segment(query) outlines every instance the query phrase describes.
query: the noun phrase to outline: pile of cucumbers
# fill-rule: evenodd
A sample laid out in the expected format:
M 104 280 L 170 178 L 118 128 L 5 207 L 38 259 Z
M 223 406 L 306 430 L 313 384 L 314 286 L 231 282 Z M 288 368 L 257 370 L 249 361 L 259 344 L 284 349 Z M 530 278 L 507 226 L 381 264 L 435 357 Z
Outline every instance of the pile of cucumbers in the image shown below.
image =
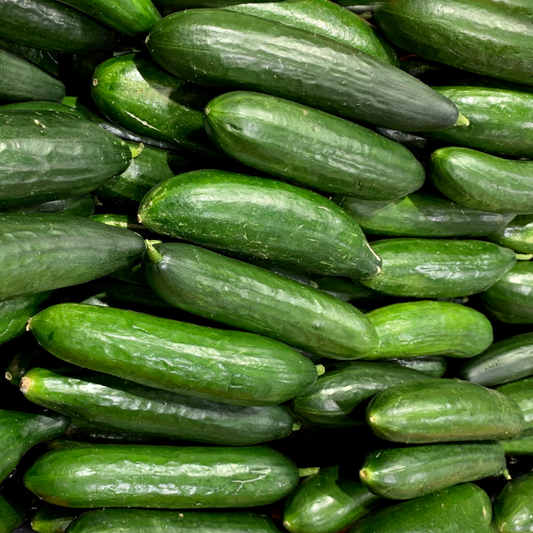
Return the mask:
M 526 0 L 146 0 L 0 0 L 0 340 L 5 380 L 0 389 L 0 533 L 472 533 L 533 533 L 533 2 Z

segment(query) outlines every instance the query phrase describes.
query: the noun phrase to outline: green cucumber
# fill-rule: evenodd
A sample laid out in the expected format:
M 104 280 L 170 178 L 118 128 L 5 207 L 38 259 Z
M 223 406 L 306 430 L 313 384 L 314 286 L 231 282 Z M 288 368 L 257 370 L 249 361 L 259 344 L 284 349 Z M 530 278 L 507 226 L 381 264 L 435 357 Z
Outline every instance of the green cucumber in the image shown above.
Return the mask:
M 521 433 L 524 423 L 524 417 L 517 403 L 503 394 L 491 389 L 465 381 L 446 379 L 427 379 L 406 382 L 384 390 L 372 399 L 367 410 L 367 421 L 374 432 L 380 438 L 394 442 L 415 443 L 424 443 L 478 440 L 496 440 L 514 437 Z
M 496 497 L 494 501 L 494 522 L 498 532 L 505 533 L 519 533 L 533 531 L 533 474 L 529 473 L 522 476 L 517 479 L 510 481 Z
M 518 160 L 509 160 L 467 148 L 456 147 L 440 148 L 432 154 L 431 160 L 430 177 L 433 184 L 440 192 L 455 202 L 470 208 L 499 213 L 533 214 L 533 162 Z
M 4 213 L 30 214 L 45 213 L 58 214 L 74 216 L 87 217 L 91 216 L 94 212 L 96 204 L 96 200 L 94 196 L 90 195 L 85 195 L 45 202 L 35 205 L 10 208 L 2 211 Z
M 467 296 L 485 291 L 499 280 L 512 268 L 516 261 L 514 252 L 491 243 L 473 240 L 443 240 L 431 239 L 399 238 L 372 242 L 372 248 L 382 259 L 383 273 L 376 278 L 368 280 L 360 280 L 361 284 L 380 293 L 389 295 L 422 298 L 451 298 Z
M 235 5 L 242 4 L 243 0 L 155 0 L 155 4 L 163 15 L 167 15 L 174 12 L 187 9 L 209 8 L 220 9 Z M 272 2 L 272 0 L 249 0 L 254 3 L 267 2 Z
M 27 488 L 44 501 L 65 507 L 84 508 L 115 507 L 166 508 L 166 509 L 252 507 L 273 503 L 284 497 L 294 489 L 298 482 L 298 470 L 295 464 L 280 453 L 270 449 L 256 446 L 239 448 L 217 447 L 182 447 L 127 445 L 94 445 L 89 450 L 83 447 L 50 452 L 37 460 L 24 476 L 24 482 Z
M 349 302 L 355 305 L 360 305 L 375 304 L 383 299 L 380 295 L 367 289 L 355 281 L 351 282 L 342 278 L 326 276 L 328 277 L 315 278 L 313 281 L 318 285 L 318 289 L 328 293 L 344 301 Z
M 517 437 L 510 440 L 506 440 L 500 441 L 505 451 L 505 454 L 509 456 L 533 456 L 533 433 L 531 430 L 522 433 Z
M 525 431 L 533 429 L 533 377 L 528 378 L 505 384 L 496 388 L 498 391 L 515 400 L 521 409 L 524 416 L 525 423 L 523 429 Z
M 138 222 L 135 217 L 125 214 L 102 213 L 104 214 L 91 215 L 90 219 L 113 227 L 122 228 L 134 231 L 140 234 L 146 233 L 146 230 L 143 225 Z
M 420 188 L 424 182 L 425 174 L 423 167 L 406 148 L 352 122 L 300 104 L 272 96 L 249 92 L 230 92 L 217 97 L 208 104 L 204 112 L 206 130 L 214 144 L 230 156 L 247 165 L 273 175 L 322 191 L 373 199 L 390 200 L 402 197 Z
M 453 126 L 459 118 L 457 108 L 450 101 L 402 71 L 362 51 L 317 34 L 254 16 L 222 10 L 203 9 L 185 11 L 167 16 L 153 28 L 147 40 L 148 48 L 154 60 L 171 72 L 191 82 L 219 87 L 253 90 L 296 101 L 347 118 L 399 130 L 416 131 L 438 130 Z
M 487 236 L 491 241 L 520 253 L 528 254 L 533 253 L 533 215 L 518 215 L 504 227 Z
M 12 533 L 23 523 L 27 515 L 27 511 L 17 504 L 11 504 L 4 496 L 0 494 L 0 533 Z
M 371 511 L 379 503 L 379 498 L 372 494 L 361 484 L 339 474 L 339 466 L 333 466 L 319 471 L 318 473 L 305 479 L 290 495 L 285 504 L 283 515 L 283 525 L 291 533 L 329 533 L 333 531 L 341 531 Z
M 425 193 L 414 193 L 392 202 L 369 200 L 352 197 L 339 197 L 334 199 L 354 221 L 359 224 L 365 233 L 386 236 L 415 237 L 474 237 L 487 236 L 492 233 L 500 231 L 513 220 L 514 215 L 492 213 L 468 208 L 441 197 Z
M 279 181 L 214 170 L 201 170 L 187 173 L 167 180 L 150 191 L 144 198 L 139 208 L 138 217 L 145 227 L 155 232 L 176 237 L 217 250 L 225 251 L 250 259 L 264 259 L 292 266 L 300 270 L 319 274 L 369 278 L 380 274 L 380 260 L 370 247 L 359 227 L 335 204 L 316 193 Z
M 370 492 L 382 497 L 397 500 L 402 500 L 420 497 L 459 484 L 501 474 L 506 470 L 506 463 L 504 451 L 499 442 L 477 443 L 437 444 L 424 446 L 393 448 L 373 451 L 366 456 L 363 467 L 360 472 L 361 481 Z
M 337 359 L 357 359 L 378 348 L 379 340 L 369 320 L 353 306 L 319 290 L 253 265 L 229 258 L 199 247 L 178 243 L 167 243 L 150 247 L 143 261 L 143 270 L 150 285 L 156 294 L 173 305 L 189 312 L 235 327 L 274 338 L 295 347 L 316 354 Z
M 23 215 L 9 214 L 0 216 L 0 260 L 2 267 L 0 274 L 0 300 L 80 284 L 106 275 L 131 265 L 144 251 L 145 245 L 141 237 L 130 231 L 105 225 L 98 222 L 79 217 L 48 214 L 39 215 L 35 214 Z M 25 275 L 20 275 L 22 269 Z
M 468 307 L 455 303 L 439 301 L 418 301 L 394 304 L 374 310 L 366 315 L 375 327 L 381 342 L 378 349 L 364 358 L 370 360 L 438 355 L 460 358 L 468 358 L 479 354 L 489 347 L 493 340 L 493 332 L 491 322 L 481 313 Z
M 36 511 L 31 520 L 31 529 L 40 533 L 64 533 L 72 522 L 79 514 L 78 512 L 63 508 L 50 505 L 45 505 Z
M 38 67 L 43 70 L 54 76 L 59 76 L 59 68 L 57 54 L 29 47 L 1 38 L 0 39 L 0 47 L 15 53 L 25 58 Z
M 390 364 L 396 364 L 406 368 L 418 371 L 429 376 L 439 378 L 446 372 L 447 366 L 447 361 L 446 357 L 440 356 L 428 356 L 424 357 L 390 359 L 389 358 L 386 362 Z
M 287 346 L 275 340 L 243 332 L 212 329 L 126 310 L 76 304 L 59 304 L 46 309 L 31 319 L 28 326 L 41 345 L 55 356 L 74 364 L 164 390 L 236 405 L 269 405 L 281 403 L 297 395 L 315 382 L 317 374 L 315 366 L 306 358 Z M 150 359 L 139 357 L 139 353 L 151 353 Z M 279 377 L 275 380 L 270 379 L 274 372 Z M 83 330 L 75 325 L 84 323 Z

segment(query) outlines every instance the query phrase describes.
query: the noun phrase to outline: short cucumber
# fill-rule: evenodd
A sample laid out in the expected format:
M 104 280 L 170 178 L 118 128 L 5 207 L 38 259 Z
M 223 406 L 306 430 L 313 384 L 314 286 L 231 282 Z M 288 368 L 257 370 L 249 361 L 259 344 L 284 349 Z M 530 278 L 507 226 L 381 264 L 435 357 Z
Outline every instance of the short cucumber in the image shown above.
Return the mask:
M 427 357 L 404 358 L 392 359 L 388 359 L 387 363 L 392 364 L 396 364 L 422 373 L 434 377 L 441 377 L 446 372 L 447 366 L 447 361 L 446 357 L 440 356 L 425 356 Z
M 524 416 L 525 423 L 522 431 L 527 431 L 533 429 L 533 378 L 530 377 L 502 385 L 496 388 L 498 391 L 515 400 L 521 409 Z
M 0 533 L 13 533 L 24 521 L 27 515 L 27 511 L 17 504 L 13 504 L 6 500 L 4 496 L 0 493 Z
M 533 253 L 533 215 L 518 215 L 504 227 L 487 236 L 491 241 L 520 253 L 527 254 Z
M 27 488 L 40 498 L 56 505 L 79 508 L 120 507 L 161 508 L 172 509 L 203 508 L 252 507 L 273 503 L 284 497 L 294 489 L 298 482 L 298 469 L 294 463 L 278 452 L 259 446 L 238 448 L 218 447 L 178 447 L 135 445 L 94 445 L 89 450 L 83 447 L 50 452 L 36 461 L 25 474 L 24 481 Z
M 503 489 L 496 497 L 494 501 L 494 522 L 498 532 L 505 533 L 519 533 L 533 531 L 533 474 L 529 473 L 507 483 Z
M 91 216 L 94 212 L 96 204 L 95 196 L 89 195 L 70 197 L 57 200 L 53 200 L 39 204 L 30 206 L 15 207 L 1 211 L 7 213 L 28 214 L 47 213 L 87 217 Z
M 513 439 L 509 440 L 502 440 L 501 443 L 505 451 L 505 454 L 509 456 L 533 456 L 533 431 L 530 430 L 522 433 L 517 437 Z
M 65 533 L 68 527 L 77 516 L 78 516 L 79 512 L 64 508 L 50 505 L 45 505 L 36 511 L 31 520 L 31 529 L 40 533 Z

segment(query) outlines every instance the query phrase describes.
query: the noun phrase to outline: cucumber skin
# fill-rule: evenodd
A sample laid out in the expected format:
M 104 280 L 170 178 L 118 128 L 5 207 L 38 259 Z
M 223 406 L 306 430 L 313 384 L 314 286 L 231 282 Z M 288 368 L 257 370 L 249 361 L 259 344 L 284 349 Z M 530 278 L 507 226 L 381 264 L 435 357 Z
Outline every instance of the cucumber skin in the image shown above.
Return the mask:
M 521 433 L 524 423 L 523 414 L 515 401 L 496 391 L 465 381 L 445 379 L 406 382 L 385 390 L 373 398 L 367 408 L 367 422 L 379 438 L 395 442 L 414 443 L 424 443 L 506 439 L 514 437 Z M 446 415 L 442 414 L 442 405 L 446 405 Z
M 498 213 L 533 214 L 533 186 L 530 179 L 533 174 L 533 165 L 530 161 L 510 160 L 466 148 L 454 147 L 440 148 L 432 154 L 429 175 L 432 183 L 440 192 L 454 201 L 470 208 Z
M 5 499 L 3 495 L 0 495 L 0 533 L 13 533 L 25 520 L 27 512 L 17 505 L 13 506 Z
M 294 420 L 288 409 L 283 406 L 251 407 L 241 408 L 161 391 L 103 375 L 92 378 L 77 379 L 56 374 L 41 368 L 32 368 L 22 380 L 21 389 L 28 400 L 76 419 L 113 431 L 129 431 L 164 438 L 173 438 L 233 446 L 246 446 L 286 437 L 292 431 Z
M 298 482 L 298 469 L 294 463 L 278 452 L 258 446 L 237 448 L 217 447 L 181 447 L 130 445 L 95 445 L 88 449 L 83 447 L 50 452 L 37 460 L 24 476 L 24 482 L 27 488 L 46 502 L 65 507 L 85 508 L 114 507 L 165 508 L 167 509 L 251 507 L 273 503 L 284 497 L 295 488 Z
M 112 227 L 80 217 L 69 217 L 51 214 L 43 215 L 27 214 L 25 215 L 0 215 L 0 261 L 3 266 L 0 272 L 0 300 L 80 284 L 106 275 L 129 266 L 141 255 L 145 247 L 143 239 L 136 234 L 127 230 Z M 24 269 L 24 276 L 20 276 L 20 270 Z
M 367 200 L 351 197 L 338 197 L 333 200 L 362 228 L 365 233 L 386 236 L 415 237 L 473 237 L 490 236 L 491 232 L 503 231 L 503 228 L 513 220 L 514 215 L 493 213 L 468 208 L 444 198 L 424 193 L 414 193 L 391 202 Z
M 506 467 L 504 450 L 501 444 L 497 442 L 481 443 L 437 444 L 422 446 L 389 449 L 373 451 L 366 456 L 363 468 L 360 472 L 361 481 L 370 492 L 382 497 L 397 500 L 402 500 L 420 497 L 458 484 L 477 480 L 503 473 Z
M 533 429 L 533 379 L 532 377 L 520 380 L 497 387 L 496 390 L 515 400 L 523 412 L 525 423 L 523 428 L 523 432 Z
M 145 254 L 143 261 L 143 273 L 156 294 L 173 305 L 189 312 L 239 328 L 268 336 L 312 353 L 337 359 L 356 359 L 376 349 L 380 342 L 371 323 L 362 313 L 352 306 L 326 293 L 258 267 L 188 244 L 169 243 L 155 246 L 158 263 L 153 260 L 150 253 Z
M 201 11 L 185 11 L 168 16 L 154 27 L 146 43 L 154 60 L 176 75 L 199 84 L 256 91 L 300 102 L 346 118 L 399 130 L 418 131 L 438 130 L 453 126 L 459 116 L 455 105 L 425 85 L 396 68 L 361 51 L 319 35 L 265 19 L 228 11 L 206 9 Z M 261 50 L 257 46 L 258 41 L 262 43 Z M 329 65 L 326 73 L 323 65 Z
M 382 259 L 383 273 L 375 279 L 358 281 L 363 285 L 378 292 L 394 296 L 403 296 L 421 298 L 450 298 L 466 296 L 486 291 L 508 272 L 516 262 L 516 256 L 512 251 L 487 242 L 471 240 L 448 240 L 403 238 L 374 241 L 371 246 Z
M 354 123 L 318 110 L 297 103 L 267 95 L 243 91 L 226 93 L 209 102 L 204 112 L 205 127 L 212 142 L 230 156 L 247 165 L 273 175 L 319 190 L 364 198 L 391 200 L 405 196 L 421 187 L 425 179 L 424 168 L 406 148 Z
M 366 315 L 375 327 L 381 342 L 377 350 L 363 359 L 370 360 L 438 355 L 459 358 L 468 358 L 479 354 L 489 347 L 493 340 L 493 332 L 491 322 L 481 313 L 468 307 L 450 302 L 430 301 L 416 301 L 389 305 L 372 311 Z
M 488 239 L 495 243 L 513 250 L 516 252 L 527 254 L 533 253 L 533 215 L 518 215 L 504 227 L 495 232 L 488 235 Z
M 393 359 L 388 359 L 387 363 L 392 364 L 396 364 L 409 369 L 414 370 L 432 377 L 439 378 L 446 372 L 447 366 L 447 361 L 446 357 L 440 356 L 432 356 L 428 357 L 405 358 Z
M 290 495 L 285 504 L 283 515 L 283 525 L 291 533 L 329 533 L 333 531 L 341 531 L 372 510 L 380 500 L 359 483 L 339 475 L 339 467 L 333 466 L 322 470 L 316 474 L 305 479 Z
M 55 53 L 25 46 L 2 38 L 0 38 L 0 46 L 3 48 L 23 57 L 44 71 L 55 76 L 59 76 L 59 68 L 57 56 Z
M 500 441 L 503 447 L 507 456 L 533 456 L 533 432 L 529 431 L 521 433 L 518 437 L 510 440 L 506 440 Z
M 55 356 L 84 368 L 106 373 L 151 387 L 234 405 L 254 406 L 278 404 L 290 399 L 314 383 L 317 375 L 315 365 L 306 358 L 287 346 L 275 340 L 239 331 L 218 330 L 125 310 L 78 304 L 60 304 L 46 309 L 31 319 L 29 328 L 41 345 Z M 148 350 L 151 355 L 149 359 L 138 355 Z M 278 379 L 270 379 L 275 371 Z M 85 324 L 83 330 L 79 329 L 79 323 Z
M 139 208 L 138 218 L 149 230 L 182 239 L 217 250 L 223 251 L 250 259 L 264 259 L 292 266 L 299 270 L 326 275 L 349 275 L 353 277 L 373 277 L 381 272 L 380 259 L 372 250 L 360 228 L 335 204 L 316 193 L 279 181 L 214 170 L 201 170 L 180 175 L 168 180 L 151 190 L 144 198 Z M 290 244 L 286 239 L 291 234 Z
M 501 492 L 496 497 L 494 501 L 494 522 L 498 531 L 502 533 L 515 533 L 531 531 L 533 528 L 533 508 L 532 504 L 533 494 L 533 474 L 529 473 L 507 483 Z
M 8 209 L 3 211 L 5 213 L 28 214 L 43 214 L 47 213 L 56 214 L 85 217 L 89 217 L 94 213 L 96 202 L 95 197 L 91 195 L 79 196 L 57 200 L 53 200 L 32 206 L 25 206 Z
M 77 512 L 67 509 L 48 505 L 43 506 L 33 516 L 31 520 L 31 529 L 40 533 L 65 533 L 68 527 L 77 516 Z

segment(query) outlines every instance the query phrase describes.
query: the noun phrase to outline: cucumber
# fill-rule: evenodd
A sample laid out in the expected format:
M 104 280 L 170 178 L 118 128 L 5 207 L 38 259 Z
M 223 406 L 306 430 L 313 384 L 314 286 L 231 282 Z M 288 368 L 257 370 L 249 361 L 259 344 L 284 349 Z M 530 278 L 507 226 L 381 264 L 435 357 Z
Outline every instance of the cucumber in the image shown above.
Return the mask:
M 344 194 L 365 198 L 390 200 L 405 196 L 421 187 L 425 179 L 424 169 L 412 154 L 404 147 L 352 122 L 306 106 L 271 96 L 248 92 L 230 92 L 217 97 L 208 104 L 204 112 L 206 130 L 215 145 L 230 156 L 247 165 L 265 172 L 321 191 Z
M 29 214 L 38 213 L 47 213 L 86 217 L 91 216 L 94 212 L 96 204 L 96 200 L 94 196 L 90 195 L 86 195 L 54 200 L 31 206 L 14 207 L 3 211 L 5 213 Z
M 528 254 L 533 253 L 533 215 L 518 215 L 504 227 L 487 236 L 491 241 L 520 253 Z
M 21 389 L 28 400 L 73 418 L 108 430 L 140 433 L 144 435 L 165 438 L 172 438 L 232 446 L 252 445 L 285 437 L 292 431 L 294 420 L 287 408 L 282 406 L 248 407 L 232 406 L 159 390 L 104 375 L 78 379 L 57 374 L 41 368 L 33 368 L 22 378 Z
M 150 191 L 144 198 L 139 208 L 138 220 L 154 232 L 172 236 L 214 249 L 228 252 L 250 259 L 264 259 L 292 266 L 299 270 L 326 275 L 344 275 L 356 278 L 377 276 L 381 270 L 380 260 L 370 247 L 359 227 L 335 204 L 316 193 L 278 181 L 213 170 L 200 170 L 183 174 L 167 180 Z
M 533 161 L 509 160 L 467 148 L 450 147 L 438 149 L 431 155 L 430 178 L 433 184 L 440 192 L 456 202 L 470 208 L 500 213 L 533 214 L 533 188 L 531 176 L 533 176 Z
M 143 269 L 146 278 L 156 294 L 173 305 L 192 313 L 235 327 L 268 336 L 312 353 L 336 359 L 357 359 L 376 349 L 380 341 L 369 320 L 354 307 L 326 293 L 258 267 L 188 244 L 170 243 L 149 247 L 148 253 L 144 256 Z
M 242 0 L 156 0 L 154 3 L 165 16 L 173 12 L 187 9 L 210 8 L 218 9 L 233 5 L 242 4 Z M 251 0 L 255 3 L 266 2 L 270 2 L 273 0 Z
M 59 67 L 57 54 L 29 47 L 7 40 L 0 38 L 0 47 L 1 47 L 27 59 L 36 66 L 54 76 L 59 76 Z
M 465 381 L 446 379 L 426 379 L 406 382 L 384 390 L 372 399 L 367 410 L 367 422 L 378 437 L 394 442 L 415 443 L 424 443 L 478 440 L 495 440 L 515 437 L 521 432 L 524 424 L 524 417 L 516 402 L 499 392 Z M 445 413 L 442 406 L 446 406 Z
M 78 512 L 63 508 L 49 505 L 45 505 L 36 511 L 31 520 L 31 529 L 40 533 L 64 533 L 75 518 L 78 516 Z
M 507 383 L 533 375 L 533 333 L 528 333 L 508 338 L 495 343 L 480 355 L 464 363 L 460 370 L 460 378 L 486 386 L 492 386 Z
M 496 388 L 498 391 L 515 400 L 521 409 L 524 416 L 525 423 L 523 429 L 525 431 L 533 429 L 533 378 L 528 378 L 505 384 Z
M 497 442 L 481 443 L 433 444 L 433 445 L 387 449 L 374 451 L 367 455 L 360 473 L 361 481 L 370 492 L 382 497 L 397 500 L 402 500 L 420 497 L 457 484 L 481 479 L 502 474 L 507 467 L 503 447 Z
M 24 483 L 27 488 L 44 501 L 65 507 L 84 508 L 114 507 L 164 508 L 169 509 L 247 507 L 252 507 L 274 503 L 284 497 L 294 489 L 298 482 L 298 470 L 295 464 L 280 453 L 270 449 L 256 446 L 239 448 L 217 447 L 182 447 L 131 445 L 94 445 L 89 450 L 83 447 L 50 452 L 36 461 L 25 474 Z
M 447 361 L 446 357 L 440 356 L 429 356 L 425 357 L 405 358 L 392 359 L 388 359 L 387 363 L 392 364 L 396 364 L 406 368 L 418 371 L 429 376 L 439 378 L 446 372 L 447 366 Z
M 333 531 L 341 531 L 371 511 L 379 503 L 379 498 L 371 493 L 361 484 L 339 474 L 339 466 L 333 466 L 319 471 L 318 473 L 305 479 L 290 495 L 285 504 L 283 515 L 283 525 L 291 533 L 329 533 Z
M 297 395 L 315 382 L 317 374 L 315 367 L 309 360 L 287 346 L 272 339 L 237 331 L 218 330 L 126 310 L 76 304 L 60 304 L 46 309 L 31 319 L 28 327 L 42 346 L 56 356 L 70 363 L 160 389 L 225 403 L 257 406 L 281 403 Z M 151 353 L 150 359 L 139 357 L 140 345 L 143 353 Z M 270 378 L 274 372 L 278 377 L 277 381 Z M 76 326 L 81 321 L 84 325 L 83 330 Z
M 506 440 L 500 441 L 505 451 L 505 454 L 509 456 L 533 456 L 533 431 L 527 431 L 522 433 L 517 437 L 510 440 Z
M 12 533 L 23 523 L 27 515 L 27 511 L 17 504 L 13 505 L 0 494 L 0 533 Z
M 92 215 L 90 219 L 113 227 L 122 228 L 134 231 L 140 234 L 146 233 L 146 230 L 143 225 L 137 222 L 136 218 L 129 215 L 106 213 L 102 214 Z
M 145 247 L 143 239 L 136 234 L 127 230 L 112 227 L 80 217 L 45 214 L 40 215 L 34 214 L 24 215 L 9 214 L 0 216 L 0 261 L 3 265 L 0 274 L 0 300 L 16 297 L 79 284 L 101 277 L 132 264 L 142 253 Z M 21 269 L 25 275 L 20 275 Z
M 0 19 L 10 22 L 0 27 L 0 37 L 24 45 L 43 50 L 67 53 L 79 53 L 111 49 L 115 43 L 115 33 L 77 10 L 53 0 L 26 0 L 22 2 L 15 0 L 4 0 L 0 5 Z
M 489 347 L 493 340 L 492 324 L 482 313 L 463 305 L 440 301 L 417 301 L 394 304 L 374 310 L 366 315 L 375 327 L 381 342 L 378 349 L 364 358 L 369 360 L 437 355 L 460 358 L 468 358 L 479 354 Z
M 433 239 L 399 238 L 372 242 L 372 248 L 383 260 L 383 273 L 375 279 L 359 281 L 366 287 L 386 295 L 422 298 L 454 298 L 483 292 L 493 285 L 511 269 L 516 261 L 514 252 L 491 243 L 473 240 L 439 240 Z
M 147 40 L 147 46 L 154 60 L 172 73 L 188 81 L 204 85 L 257 91 L 292 100 L 347 118 L 399 130 L 416 131 L 433 131 L 453 126 L 459 118 L 457 108 L 451 102 L 420 82 L 391 65 L 352 47 L 310 32 L 254 16 L 222 10 L 205 9 L 185 11 L 168 16 L 154 27 Z
M 436 195 L 424 193 L 413 193 L 405 197 L 397 199 L 391 202 L 384 201 L 368 200 L 352 197 L 339 197 L 335 200 L 354 221 L 359 224 L 365 233 L 386 236 L 413 237 L 473 237 L 488 236 L 494 232 L 503 231 L 503 228 L 513 220 L 514 215 L 492 213 L 468 208 Z
M 516 533 L 533 531 L 533 474 L 529 473 L 507 483 L 503 489 L 496 497 L 494 501 L 494 522 L 498 532 L 505 533 Z
M 367 289 L 356 282 L 351 282 L 342 278 L 329 276 L 327 277 L 315 278 L 313 281 L 318 285 L 318 289 L 328 293 L 344 301 L 349 302 L 355 305 L 370 305 L 375 304 L 383 298 L 376 293 Z

